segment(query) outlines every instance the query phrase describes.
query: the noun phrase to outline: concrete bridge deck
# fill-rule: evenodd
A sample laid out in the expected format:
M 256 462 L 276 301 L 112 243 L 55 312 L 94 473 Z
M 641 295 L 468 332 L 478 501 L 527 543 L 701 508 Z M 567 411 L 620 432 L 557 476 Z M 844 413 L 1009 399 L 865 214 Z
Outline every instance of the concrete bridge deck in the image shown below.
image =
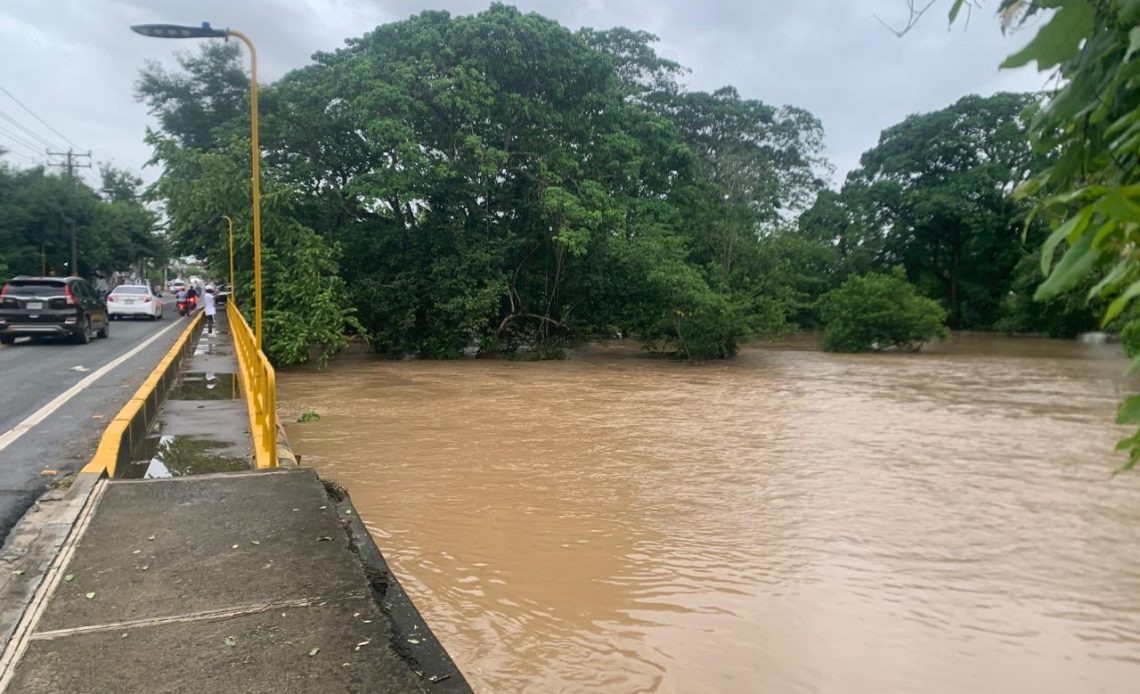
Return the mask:
M 243 402 L 212 391 L 237 369 L 227 332 L 199 337 L 196 323 L 187 337 L 198 345 L 180 365 L 181 376 L 155 415 L 149 431 L 118 471 L 137 480 L 82 473 L 69 490 L 54 491 L 20 522 L 0 554 L 7 575 L 0 578 L 0 636 L 7 640 L 0 662 L 0 692 L 469 692 L 468 684 L 401 589 L 343 491 L 322 482 L 311 468 L 252 471 L 248 419 L 233 406 Z M 218 460 L 243 462 L 244 471 L 218 473 Z

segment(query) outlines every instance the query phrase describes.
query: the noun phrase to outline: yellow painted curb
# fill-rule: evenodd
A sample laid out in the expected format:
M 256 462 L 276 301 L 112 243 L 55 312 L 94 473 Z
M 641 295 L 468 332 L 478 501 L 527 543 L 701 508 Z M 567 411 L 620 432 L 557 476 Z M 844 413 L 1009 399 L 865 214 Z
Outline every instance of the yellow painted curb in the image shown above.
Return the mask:
M 131 398 L 104 430 L 100 443 L 91 461 L 81 469 L 82 473 L 106 474 L 113 478 L 122 455 L 129 455 L 132 447 L 143 439 L 169 387 L 178 374 L 184 349 L 203 321 L 203 314 L 199 311 L 171 348 Z M 125 439 L 128 445 L 126 451 L 121 450 Z M 164 389 L 159 393 L 160 384 Z

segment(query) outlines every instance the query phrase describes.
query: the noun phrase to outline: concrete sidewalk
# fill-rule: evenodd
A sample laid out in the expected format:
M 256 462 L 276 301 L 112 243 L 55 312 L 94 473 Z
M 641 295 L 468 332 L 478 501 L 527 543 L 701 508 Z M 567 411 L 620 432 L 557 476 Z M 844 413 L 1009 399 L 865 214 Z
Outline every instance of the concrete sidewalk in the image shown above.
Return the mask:
M 61 513 L 25 527 L 24 537 L 37 532 L 55 543 L 38 553 L 55 557 L 34 577 L 21 576 L 34 589 L 0 658 L 0 692 L 211 692 L 470 692 L 470 687 L 400 587 L 343 491 L 323 484 L 311 468 L 253 471 L 246 405 L 239 390 L 231 338 L 221 313 L 213 334 L 202 334 L 143 442 L 116 479 L 80 479 L 59 500 Z
M 237 362 L 225 312 L 220 310 L 212 332 L 202 331 L 197 337 L 193 353 L 183 366 L 179 380 L 162 403 L 151 431 L 145 441 L 132 452 L 131 463 L 116 471 L 116 478 L 125 479 L 157 478 L 219 472 L 249 470 L 252 466 L 252 452 L 246 405 L 241 393 Z

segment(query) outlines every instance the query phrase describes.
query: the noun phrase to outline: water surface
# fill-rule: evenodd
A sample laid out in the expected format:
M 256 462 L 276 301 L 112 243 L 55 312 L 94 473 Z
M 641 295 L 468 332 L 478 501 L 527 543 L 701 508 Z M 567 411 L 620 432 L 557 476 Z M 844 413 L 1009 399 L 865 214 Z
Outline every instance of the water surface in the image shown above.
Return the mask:
M 279 401 L 286 420 L 313 409 L 321 420 L 287 427 L 295 449 L 323 475 L 342 482 L 414 601 L 479 692 L 994 692 L 1136 692 L 1140 686 L 1140 477 L 1109 478 L 1120 459 L 1111 449 L 1123 430 L 1110 423 L 1126 363 L 1116 346 L 961 335 L 922 354 L 834 355 L 806 349 L 801 341 L 746 351 L 733 362 L 688 365 L 642 356 L 634 346 L 612 343 L 583 348 L 561 363 L 383 361 L 359 354 L 338 359 L 328 370 L 280 374 Z

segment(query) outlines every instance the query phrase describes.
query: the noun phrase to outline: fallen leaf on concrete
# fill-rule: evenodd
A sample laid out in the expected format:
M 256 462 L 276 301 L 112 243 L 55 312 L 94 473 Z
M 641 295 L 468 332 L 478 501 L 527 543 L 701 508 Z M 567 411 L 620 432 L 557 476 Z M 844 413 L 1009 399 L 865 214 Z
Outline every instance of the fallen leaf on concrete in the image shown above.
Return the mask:
M 91 419 L 103 419 L 104 417 L 104 415 L 100 414 L 99 414 L 92 415 Z
M 356 644 L 354 650 L 357 651 L 363 646 L 370 644 L 370 640 L 365 640 Z
M 229 647 L 233 647 L 236 646 L 236 638 L 232 636 L 227 636 L 224 640 L 224 644 Z
M 64 578 L 65 583 L 66 582 L 70 582 L 74 580 L 74 575 L 72 574 L 67 574 Z
M 362 623 L 368 624 L 372 623 L 372 620 L 362 620 Z
M 156 536 L 154 535 L 150 535 L 148 538 L 149 541 L 152 541 L 156 539 Z
M 141 568 L 141 570 L 145 571 L 149 569 L 149 565 L 142 565 Z
M 261 543 L 257 540 L 249 540 L 250 544 L 257 545 L 258 545 Z
M 95 597 L 96 593 L 92 591 L 93 592 L 87 592 L 85 595 L 86 599 L 92 599 Z
M 132 554 L 137 554 L 141 553 L 141 550 L 135 549 L 137 550 L 133 550 Z
M 346 509 L 345 512 L 346 515 L 352 515 L 352 509 Z
M 25 572 L 22 570 L 14 570 L 10 572 L 12 573 L 10 574 L 17 576 L 21 575 Z
M 421 642 L 417 639 L 413 638 L 408 638 L 407 641 L 412 644 L 418 644 Z
M 233 546 L 232 544 L 232 549 L 236 549 L 240 546 L 238 544 L 234 544 Z
M 317 537 L 317 541 L 332 541 L 332 538 L 327 536 Z
M 319 510 L 323 510 L 327 509 L 327 505 L 323 505 L 319 507 Z
M 123 633 L 121 636 L 121 638 L 126 638 L 128 637 L 128 633 Z
M 56 470 L 50 469 L 43 469 L 40 473 L 41 476 L 55 476 L 58 474 Z
M 320 648 L 319 647 L 315 647 L 309 651 L 308 656 L 312 657 L 318 654 L 320 650 Z

